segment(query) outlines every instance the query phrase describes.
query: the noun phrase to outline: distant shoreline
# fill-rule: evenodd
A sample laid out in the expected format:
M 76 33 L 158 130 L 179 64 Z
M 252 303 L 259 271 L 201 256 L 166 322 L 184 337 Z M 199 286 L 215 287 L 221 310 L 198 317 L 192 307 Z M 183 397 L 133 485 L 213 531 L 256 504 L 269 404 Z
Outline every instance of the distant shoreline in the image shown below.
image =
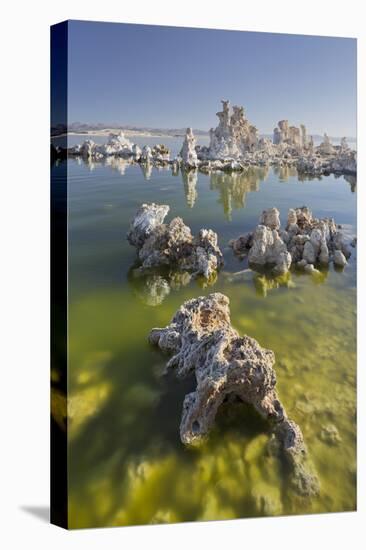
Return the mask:
M 117 134 L 121 132 L 127 137 L 140 137 L 163 138 L 184 138 L 185 133 L 178 134 L 170 133 L 155 133 L 144 130 L 140 131 L 136 130 L 132 130 L 117 128 L 107 128 L 101 130 L 75 131 L 71 131 L 60 134 L 55 135 L 51 135 L 51 139 L 59 138 L 69 136 L 92 136 L 109 137 L 110 134 Z M 209 134 L 207 134 L 201 134 L 205 136 Z
M 117 134 L 121 132 L 127 137 L 137 137 L 160 138 L 184 138 L 185 133 L 164 133 L 150 132 L 146 130 L 132 130 L 120 128 L 106 128 L 99 130 L 75 131 L 71 131 L 54 135 L 51 135 L 51 140 L 54 139 L 70 136 L 77 136 L 86 137 L 90 136 L 107 137 L 111 134 Z M 356 137 L 346 137 L 347 141 L 354 143 L 358 142 Z M 199 133 L 196 137 L 208 137 L 209 134 Z M 322 135 L 314 134 L 314 138 L 318 140 L 322 139 Z M 340 140 L 340 137 L 329 136 L 331 140 Z M 260 137 L 270 137 L 269 134 L 264 134 Z

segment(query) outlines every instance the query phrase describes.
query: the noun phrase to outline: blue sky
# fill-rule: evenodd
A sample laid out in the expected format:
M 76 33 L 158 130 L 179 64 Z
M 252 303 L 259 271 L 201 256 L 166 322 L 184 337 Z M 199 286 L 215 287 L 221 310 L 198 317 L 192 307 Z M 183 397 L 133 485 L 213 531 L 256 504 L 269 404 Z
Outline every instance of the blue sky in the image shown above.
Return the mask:
M 325 131 L 334 136 L 356 136 L 356 39 L 182 28 L 124 24 L 71 21 L 69 25 L 69 121 L 117 123 L 152 127 L 179 128 L 189 126 L 206 130 L 217 125 L 216 112 L 221 108 L 220 99 L 229 99 L 232 104 L 243 105 L 250 121 L 263 133 L 271 133 L 278 120 L 286 118 L 293 124 L 305 123 L 310 133 L 321 133 Z

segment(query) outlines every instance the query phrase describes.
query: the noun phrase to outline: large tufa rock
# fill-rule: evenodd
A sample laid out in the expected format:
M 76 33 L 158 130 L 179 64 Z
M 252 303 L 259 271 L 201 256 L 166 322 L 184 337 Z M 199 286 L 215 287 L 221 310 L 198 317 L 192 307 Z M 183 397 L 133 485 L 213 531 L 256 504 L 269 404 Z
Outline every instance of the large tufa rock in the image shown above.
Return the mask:
M 307 469 L 306 458 L 306 449 L 300 428 L 288 418 L 284 408 L 276 392 L 276 375 L 274 369 L 275 357 L 272 351 L 262 348 L 256 340 L 247 336 L 241 337 L 231 325 L 229 306 L 229 299 L 223 294 L 215 293 L 207 296 L 187 301 L 178 310 L 167 327 L 153 329 L 149 336 L 150 343 L 159 346 L 161 350 L 172 356 L 167 364 L 167 368 L 173 368 L 179 378 L 194 373 L 197 383 L 196 390 L 185 397 L 180 428 L 180 438 L 185 445 L 193 445 L 202 441 L 208 434 L 214 422 L 219 406 L 229 398 L 237 398 L 253 406 L 271 424 L 274 437 L 278 447 L 290 466 L 296 488 L 303 494 L 312 494 L 318 491 L 317 478 Z
M 133 144 L 124 136 L 123 132 L 120 132 L 116 134 L 110 134 L 109 138 L 106 144 L 101 145 L 97 147 L 97 152 L 103 156 L 108 156 L 115 155 L 125 157 L 130 157 L 133 153 Z
M 208 157 L 212 159 L 236 159 L 242 156 L 247 152 L 256 150 L 258 145 L 258 132 L 257 128 L 249 123 L 245 116 L 244 108 L 240 106 L 234 106 L 231 114 L 229 101 L 222 100 L 223 110 L 216 113 L 219 119 L 219 125 L 214 129 L 210 129 L 210 141 L 208 153 Z
M 300 127 L 290 126 L 288 120 L 282 120 L 278 122 L 278 125 L 274 128 L 273 137 L 273 143 L 276 145 L 282 146 L 283 150 L 287 148 L 292 148 L 297 150 L 301 150 L 308 147 L 309 144 L 305 125 L 301 124 Z
M 162 223 L 169 210 L 168 205 L 142 204 L 133 220 L 127 237 L 128 241 L 138 249 L 138 257 L 142 264 L 140 269 L 152 268 L 160 266 L 168 266 L 180 270 L 186 270 L 196 276 L 201 274 L 207 279 L 211 278 L 223 264 L 222 254 L 218 245 L 216 233 L 209 229 L 201 229 L 197 236 L 192 236 L 190 228 L 186 226 L 181 218 L 177 217 L 167 224 Z
M 343 234 L 332 218 L 317 219 L 313 217 L 312 213 L 306 206 L 294 209 L 289 209 L 286 230 L 280 230 L 279 211 L 275 208 L 264 210 L 260 218 L 260 223 L 253 232 L 241 236 L 229 243 L 236 255 L 241 256 L 247 256 L 250 266 L 272 266 L 274 275 L 285 274 L 293 263 L 299 268 L 309 273 L 319 273 L 314 267 L 315 263 L 326 267 L 332 261 L 337 267 L 343 267 L 347 264 L 347 260 L 351 255 L 351 248 L 345 243 Z
M 183 166 L 188 169 L 196 168 L 198 165 L 198 160 L 196 151 L 195 146 L 196 148 L 196 139 L 193 133 L 192 128 L 187 128 L 185 137 L 182 148 L 180 152 L 180 155 L 182 159 Z

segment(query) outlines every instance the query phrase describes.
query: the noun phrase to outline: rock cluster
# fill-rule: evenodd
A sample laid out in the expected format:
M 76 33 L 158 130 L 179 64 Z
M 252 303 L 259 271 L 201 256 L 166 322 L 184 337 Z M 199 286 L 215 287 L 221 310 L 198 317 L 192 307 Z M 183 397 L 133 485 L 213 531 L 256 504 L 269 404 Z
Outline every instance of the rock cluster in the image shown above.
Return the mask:
M 298 268 L 310 273 L 317 272 L 315 265 L 327 266 L 332 261 L 335 266 L 343 268 L 347 264 L 347 260 L 351 255 L 350 246 L 346 243 L 340 226 L 337 226 L 332 218 L 317 219 L 313 217 L 311 212 L 306 206 L 294 209 L 289 209 L 286 229 L 281 231 L 279 212 L 276 208 L 265 210 L 260 217 L 259 224 L 254 231 L 241 236 L 229 243 L 236 255 L 247 256 L 249 264 L 254 267 L 271 267 L 275 275 L 285 274 L 293 263 Z
M 156 145 L 152 148 L 145 146 L 141 150 L 139 146 L 130 142 L 122 133 L 111 134 L 107 143 L 99 145 L 88 139 L 81 145 L 77 145 L 67 150 L 69 156 L 81 156 L 85 159 L 102 160 L 113 155 L 146 165 L 165 166 L 170 165 L 175 174 L 180 166 L 184 172 L 197 169 L 206 173 L 221 171 L 233 172 L 246 170 L 250 166 L 296 166 L 300 174 L 305 174 L 315 177 L 332 173 L 353 175 L 357 173 L 357 161 L 356 152 L 350 149 L 344 137 L 340 146 L 333 146 L 328 135 L 324 133 L 324 140 L 318 147 L 314 147 L 313 139 L 307 135 L 306 127 L 302 124 L 298 127 L 290 126 L 288 120 L 280 120 L 274 131 L 273 140 L 266 137 L 260 137 L 257 128 L 248 121 L 242 106 L 235 106 L 231 109 L 229 101 L 222 100 L 222 110 L 217 113 L 219 124 L 215 129 L 211 128 L 209 132 L 210 139 L 209 146 L 198 146 L 192 129 L 188 127 L 179 156 L 171 160 L 169 149 L 163 145 Z M 61 152 L 54 148 L 51 153 L 61 158 Z
M 187 271 L 196 276 L 201 275 L 208 279 L 215 275 L 217 271 L 223 264 L 222 254 L 218 245 L 217 234 L 209 229 L 201 229 L 197 236 L 192 236 L 190 228 L 186 226 L 180 217 L 176 217 L 167 224 L 163 223 L 166 216 L 169 211 L 169 206 L 151 203 L 141 205 L 132 221 L 127 238 L 131 245 L 136 246 L 142 270 L 156 267 L 169 266 L 181 271 Z
M 69 156 L 80 156 L 85 159 L 102 160 L 114 156 L 142 163 L 148 163 L 152 162 L 157 165 L 162 164 L 166 164 L 170 162 L 170 151 L 165 145 L 157 144 L 152 148 L 145 146 L 141 149 L 138 145 L 131 142 L 124 135 L 122 131 L 117 134 L 110 134 L 108 141 L 103 144 L 96 144 L 93 140 L 87 139 L 83 144 L 72 147 L 68 149 Z
M 88 139 L 81 145 L 76 145 L 69 149 L 69 155 L 80 156 L 86 158 L 92 158 L 97 160 L 106 157 L 114 155 L 115 156 L 128 157 L 133 155 L 133 144 L 126 138 L 122 132 L 115 134 L 110 134 L 108 141 L 104 144 L 97 144 L 92 140 Z
M 340 146 L 332 146 L 328 137 L 313 152 L 299 157 L 296 163 L 296 167 L 299 174 L 304 174 L 317 177 L 324 175 L 334 174 L 355 175 L 357 172 L 357 155 L 355 151 L 351 150 L 348 146 L 345 138 L 343 138 Z
M 273 141 L 274 145 L 280 145 L 287 146 L 299 149 L 308 148 L 311 142 L 309 142 L 305 125 L 301 124 L 300 128 L 293 126 L 289 126 L 288 120 L 282 120 L 278 122 L 278 125 L 274 128 Z
M 167 327 L 154 329 L 150 332 L 149 342 L 172 356 L 167 364 L 167 368 L 173 368 L 179 378 L 194 374 L 197 384 L 195 391 L 185 396 L 180 429 L 180 438 L 185 445 L 193 445 L 202 441 L 207 435 L 214 422 L 218 409 L 223 402 L 232 399 L 238 399 L 254 406 L 258 413 L 270 422 L 275 444 L 289 464 L 296 489 L 302 494 L 311 495 L 318 491 L 317 479 L 308 468 L 306 460 L 306 449 L 300 427 L 289 419 L 276 391 L 276 375 L 274 369 L 275 357 L 272 351 L 262 348 L 255 339 L 245 336 L 241 337 L 231 325 L 229 305 L 229 299 L 224 294 L 216 293 L 185 302 L 176 313 Z

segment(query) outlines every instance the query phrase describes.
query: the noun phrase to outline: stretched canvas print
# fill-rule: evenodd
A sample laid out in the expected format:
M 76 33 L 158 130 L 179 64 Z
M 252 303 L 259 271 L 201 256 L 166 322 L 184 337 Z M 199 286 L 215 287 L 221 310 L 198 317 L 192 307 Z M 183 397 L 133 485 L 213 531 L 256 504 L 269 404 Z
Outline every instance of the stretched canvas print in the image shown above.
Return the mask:
M 93 22 L 67 21 L 51 27 L 51 240 L 52 244 L 51 487 L 51 521 L 71 529 L 348 511 L 356 510 L 356 39 Z

